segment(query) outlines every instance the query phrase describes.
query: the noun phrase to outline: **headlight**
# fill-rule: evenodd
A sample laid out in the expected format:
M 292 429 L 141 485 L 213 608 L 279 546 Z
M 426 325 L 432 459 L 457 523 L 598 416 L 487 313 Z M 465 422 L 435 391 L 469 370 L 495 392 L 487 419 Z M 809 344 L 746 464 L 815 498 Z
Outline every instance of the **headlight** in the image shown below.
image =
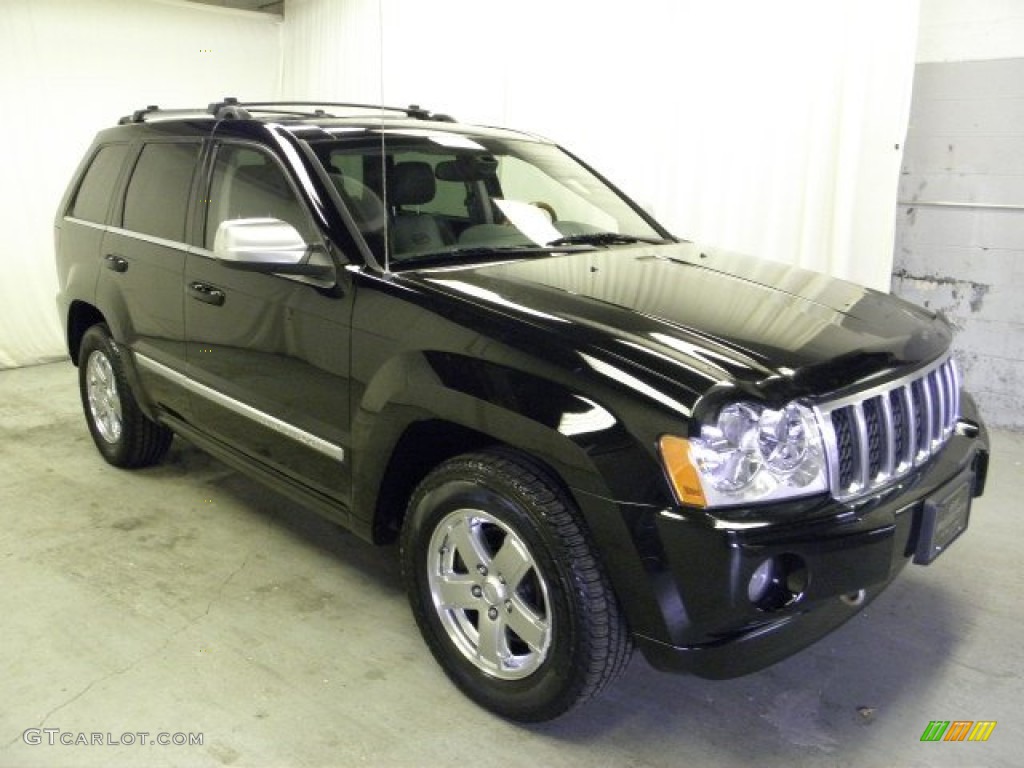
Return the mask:
M 702 426 L 700 436 L 689 440 L 673 436 L 662 437 L 660 445 L 663 460 L 680 502 L 706 507 L 726 506 L 769 501 L 824 492 L 827 488 L 826 464 L 820 431 L 812 410 L 797 404 L 790 404 L 778 410 L 765 408 L 758 404 L 739 402 L 724 407 L 713 424 Z

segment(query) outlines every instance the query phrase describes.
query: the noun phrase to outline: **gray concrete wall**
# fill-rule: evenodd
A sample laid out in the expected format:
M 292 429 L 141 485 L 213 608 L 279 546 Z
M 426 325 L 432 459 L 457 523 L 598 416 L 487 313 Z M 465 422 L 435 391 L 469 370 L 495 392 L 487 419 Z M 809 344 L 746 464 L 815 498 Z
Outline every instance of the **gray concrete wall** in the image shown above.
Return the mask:
M 892 289 L 895 294 L 944 314 L 957 328 L 955 348 L 967 388 L 974 393 L 988 424 L 1024 430 L 1024 222 L 1024 58 L 917 64 L 912 107 L 900 186 Z

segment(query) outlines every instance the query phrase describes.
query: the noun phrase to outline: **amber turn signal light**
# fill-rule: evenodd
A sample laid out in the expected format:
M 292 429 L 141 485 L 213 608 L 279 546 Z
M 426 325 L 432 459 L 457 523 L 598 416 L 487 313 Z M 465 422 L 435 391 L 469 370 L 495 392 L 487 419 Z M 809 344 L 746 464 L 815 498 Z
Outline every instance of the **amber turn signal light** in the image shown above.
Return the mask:
M 659 441 L 659 447 L 664 465 L 677 498 L 681 503 L 693 506 L 706 507 L 707 503 L 699 478 L 697 468 L 692 456 L 692 447 L 686 439 L 666 434 Z

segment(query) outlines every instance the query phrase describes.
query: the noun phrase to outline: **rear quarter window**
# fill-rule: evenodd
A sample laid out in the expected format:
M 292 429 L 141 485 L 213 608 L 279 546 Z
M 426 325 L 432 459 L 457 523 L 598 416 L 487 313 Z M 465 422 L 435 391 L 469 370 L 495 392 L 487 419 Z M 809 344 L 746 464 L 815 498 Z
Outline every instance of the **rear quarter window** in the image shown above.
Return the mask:
M 89 165 L 78 188 L 68 212 L 68 216 L 96 223 L 105 223 L 114 190 L 128 150 L 128 144 L 105 145 L 97 151 Z

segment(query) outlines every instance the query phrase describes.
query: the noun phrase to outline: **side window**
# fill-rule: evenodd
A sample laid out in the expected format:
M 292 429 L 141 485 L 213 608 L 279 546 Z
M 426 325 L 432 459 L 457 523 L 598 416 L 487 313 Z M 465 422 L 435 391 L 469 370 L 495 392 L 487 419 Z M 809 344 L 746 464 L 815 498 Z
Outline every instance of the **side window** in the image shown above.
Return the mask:
M 97 223 L 105 223 L 106 216 L 122 165 L 129 149 L 126 144 L 116 144 L 102 147 L 93 158 L 78 189 L 73 202 L 68 212 L 69 216 Z
M 127 189 L 123 219 L 123 228 L 133 231 L 180 242 L 185 240 L 185 224 L 189 193 L 199 154 L 200 143 L 152 143 L 145 146 L 136 165 Z
M 217 152 L 208 202 L 205 232 L 205 248 L 212 250 L 219 225 L 226 220 L 252 218 L 276 218 L 294 226 L 307 243 L 317 242 L 313 227 L 301 202 L 288 182 L 284 172 L 271 156 L 259 150 L 241 146 L 222 145 Z

